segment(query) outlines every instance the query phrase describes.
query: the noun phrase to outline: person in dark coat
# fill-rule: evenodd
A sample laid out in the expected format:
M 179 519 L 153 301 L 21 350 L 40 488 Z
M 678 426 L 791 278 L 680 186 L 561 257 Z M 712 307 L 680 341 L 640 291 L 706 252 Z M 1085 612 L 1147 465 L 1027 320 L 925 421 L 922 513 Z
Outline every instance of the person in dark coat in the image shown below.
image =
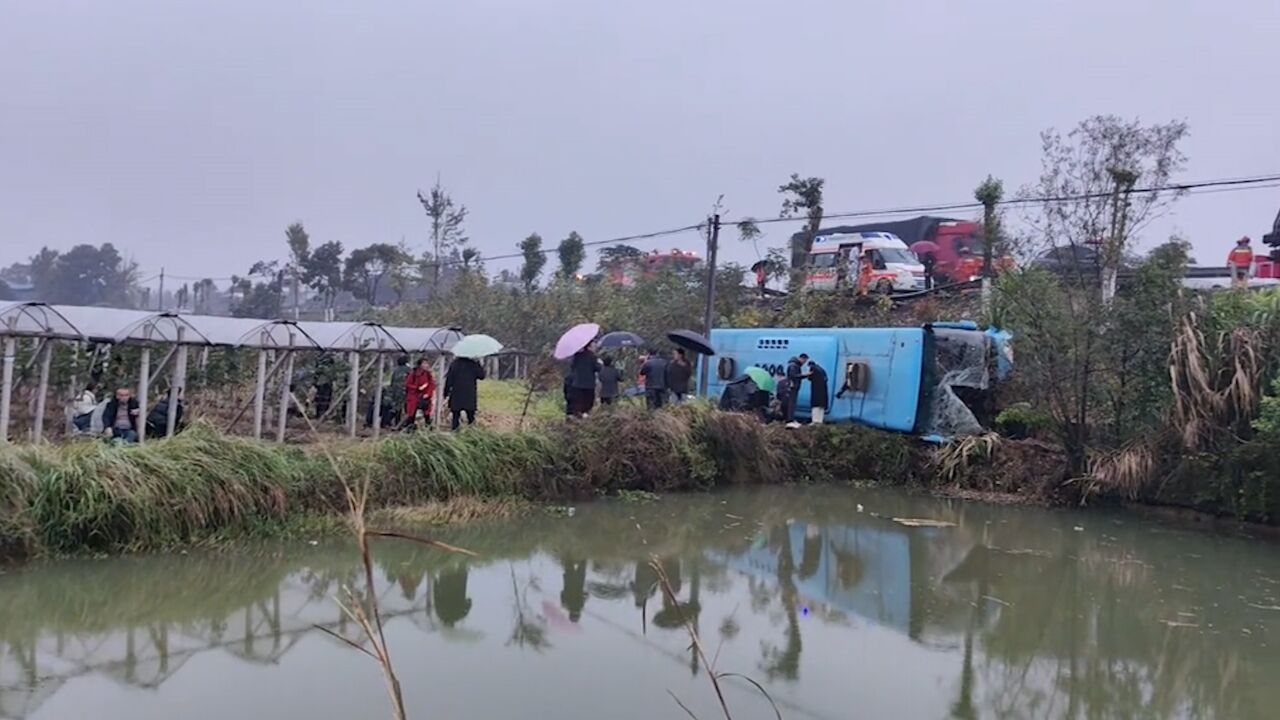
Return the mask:
M 920 256 L 921 265 L 923 266 L 924 274 L 925 289 L 932 289 L 934 285 L 935 260 L 933 252 L 926 252 Z
M 384 392 L 384 403 L 387 407 L 387 413 L 384 419 L 384 427 L 395 427 L 400 424 L 406 400 L 406 380 L 411 370 L 409 366 L 410 360 L 409 355 L 401 355 L 397 357 L 396 364 L 391 373 L 390 382 Z
M 147 415 L 146 422 L 148 435 L 154 437 L 163 437 L 167 431 L 167 425 L 169 402 L 169 398 L 167 395 L 156 403 Z M 179 396 L 175 420 L 175 434 L 183 428 L 182 422 L 185 408 L 181 396 Z
M 114 398 L 105 405 L 102 418 L 104 435 L 109 438 L 121 440 L 125 442 L 137 442 L 139 438 L 138 429 L 140 410 L 138 402 L 132 395 L 131 389 L 126 387 L 116 389 Z
M 612 405 L 618 396 L 621 378 L 621 373 L 614 365 L 613 357 L 605 357 L 598 374 L 599 384 L 599 397 L 601 405 Z
M 592 350 L 588 347 L 576 352 L 571 359 L 569 371 L 570 381 L 571 414 L 577 416 L 586 416 L 591 410 L 595 403 L 595 396 L 597 380 L 600 364 Z
M 688 393 L 693 370 L 691 364 L 687 358 L 684 348 L 677 348 L 674 357 L 668 364 L 666 372 L 666 381 L 669 392 L 673 394 L 676 404 L 682 403 Z
M 795 413 L 803 375 L 803 363 L 799 357 L 790 358 L 786 367 L 787 395 L 784 406 L 785 410 L 785 421 L 789 424 L 795 422 Z
M 668 361 L 656 350 L 651 350 L 640 371 L 640 376 L 644 383 L 647 407 L 651 410 L 659 409 L 665 405 L 666 398 L 668 391 L 666 383 Z
M 758 387 L 749 376 L 743 375 L 725 386 L 720 400 L 719 407 L 722 411 L 731 412 L 748 412 L 752 410 Z
M 563 393 L 565 404 L 565 415 L 566 419 L 573 416 L 574 403 L 573 399 L 572 376 L 571 372 L 566 372 L 563 379 Z
M 829 399 L 828 376 L 825 370 L 818 364 L 803 354 L 799 358 L 807 363 L 808 371 L 804 376 L 810 381 L 810 402 L 813 424 L 820 424 L 824 423 L 825 413 L 829 406 Z
M 462 413 L 466 413 L 468 425 L 474 425 L 478 402 L 477 382 L 487 376 L 481 363 L 471 358 L 460 357 L 454 360 L 447 371 L 444 392 L 451 415 L 451 429 L 455 431 L 459 430 Z

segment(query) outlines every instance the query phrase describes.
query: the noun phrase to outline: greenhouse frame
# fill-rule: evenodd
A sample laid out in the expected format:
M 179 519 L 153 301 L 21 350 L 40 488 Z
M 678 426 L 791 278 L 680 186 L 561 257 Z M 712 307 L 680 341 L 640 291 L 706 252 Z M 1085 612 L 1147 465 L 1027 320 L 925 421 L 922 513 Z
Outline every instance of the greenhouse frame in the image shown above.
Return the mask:
M 31 440 L 39 443 L 43 438 L 51 361 L 57 345 L 138 346 L 140 351 L 137 400 L 145 415 L 152 376 L 152 350 L 167 349 L 167 354 L 155 370 L 157 377 L 169 366 L 171 392 L 180 398 L 187 382 L 188 350 L 218 347 L 257 350 L 256 384 L 252 400 L 255 438 L 262 438 L 267 385 L 278 374 L 291 379 L 296 354 L 303 351 L 345 354 L 349 364 L 346 433 L 355 437 L 358 423 L 359 388 L 363 357 L 371 354 L 370 366 L 377 365 L 373 405 L 380 408 L 388 354 L 420 353 L 434 357 L 437 377 L 443 377 L 446 355 L 463 335 L 459 328 L 394 327 L 375 322 L 321 322 L 223 317 L 171 312 L 60 305 L 32 302 L 0 303 L 0 336 L 3 340 L 3 374 L 0 386 L 0 442 L 8 442 L 18 340 L 29 339 L 36 344 L 34 359 L 39 365 Z M 275 438 L 283 442 L 291 397 L 290 383 L 282 380 Z M 169 403 L 166 436 L 174 434 L 178 403 Z M 438 424 L 444 382 L 438 382 L 434 406 Z M 373 435 L 380 432 L 381 412 L 373 412 Z M 145 421 L 138 424 L 139 442 L 145 442 Z

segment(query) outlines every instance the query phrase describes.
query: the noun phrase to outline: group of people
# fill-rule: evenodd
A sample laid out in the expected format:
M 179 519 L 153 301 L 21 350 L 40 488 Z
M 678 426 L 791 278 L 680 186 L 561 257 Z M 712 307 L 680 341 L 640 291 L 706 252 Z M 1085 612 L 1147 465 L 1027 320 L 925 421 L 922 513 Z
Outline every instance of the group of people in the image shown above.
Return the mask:
M 416 429 L 419 416 L 426 427 L 432 424 L 437 381 L 430 368 L 431 362 L 427 357 L 420 358 L 415 366 L 411 368 L 409 355 L 401 355 L 397 360 L 390 377 L 389 387 L 383 392 L 382 409 L 382 426 L 404 430 Z M 446 372 L 443 390 L 444 401 L 449 411 L 451 430 L 459 430 L 464 417 L 468 425 L 474 425 L 478 408 L 478 381 L 486 378 L 486 373 L 481 362 L 471 358 L 460 357 L 454 359 Z M 365 425 L 372 425 L 372 401 Z
M 599 398 L 599 404 L 606 406 L 614 404 L 622 394 L 623 375 L 611 356 L 598 357 L 593 348 L 589 346 L 572 356 L 564 381 L 564 391 L 567 417 L 582 417 L 590 413 Z M 670 359 L 659 349 L 652 349 L 639 358 L 637 375 L 638 389 L 642 389 L 647 407 L 652 410 L 663 408 L 671 398 L 679 404 L 689 395 L 693 372 L 693 366 L 684 348 L 677 348 Z
M 140 436 L 140 422 L 144 422 L 147 435 L 155 437 L 164 436 L 167 432 L 170 401 L 168 393 L 160 399 L 143 418 L 140 404 L 129 387 L 118 387 L 111 399 L 102 404 L 101 420 L 101 434 L 108 439 L 128 443 L 137 443 Z M 72 424 L 78 432 L 86 434 L 94 432 L 93 418 L 100 405 L 97 395 L 101 386 L 95 381 L 89 383 L 72 403 Z M 185 407 L 179 391 L 175 416 L 175 432 L 181 429 Z
M 810 395 L 811 421 L 815 424 L 823 424 L 829 404 L 829 380 L 826 370 L 806 354 L 802 353 L 788 360 L 784 373 L 776 377 L 773 393 L 761 389 L 749 376 L 745 375 L 728 384 L 722 394 L 720 404 L 722 410 L 740 412 L 751 412 L 759 415 L 762 420 L 784 422 L 790 427 L 798 427 L 796 413 L 803 382 L 810 382 Z

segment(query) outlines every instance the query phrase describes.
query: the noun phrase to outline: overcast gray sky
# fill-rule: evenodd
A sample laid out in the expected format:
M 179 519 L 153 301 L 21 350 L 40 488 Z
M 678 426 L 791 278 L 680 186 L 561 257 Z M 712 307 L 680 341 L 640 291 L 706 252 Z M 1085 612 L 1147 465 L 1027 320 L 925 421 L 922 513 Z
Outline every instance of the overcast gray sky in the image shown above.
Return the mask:
M 284 256 L 284 226 L 301 219 L 316 242 L 339 239 L 348 247 L 404 239 L 421 250 L 427 226 L 414 194 L 441 173 L 447 186 L 472 211 L 466 228 L 483 254 L 506 253 L 533 230 L 551 245 L 575 228 L 589 241 L 695 223 L 722 192 L 730 215 L 777 215 L 777 186 L 792 172 L 826 177 L 829 212 L 964 200 L 988 172 L 1014 188 L 1035 178 L 1039 165 L 1039 131 L 1101 113 L 1190 122 L 1188 180 L 1280 172 L 1280 101 L 1276 44 L 1280 2 L 1179 0 L 996 0 L 857 3 L 834 0 L 653 0 L 639 4 L 583 0 L 427 2 L 0 0 L 0 264 L 23 259 L 45 244 L 62 250 L 81 242 L 113 242 L 136 259 L 145 273 L 219 277 L 245 271 L 254 259 Z M 1280 205 L 1280 188 L 1190 197 L 1147 233 L 1149 245 L 1176 228 L 1191 237 L 1202 263 L 1220 263 L 1234 238 L 1266 232 Z M 763 244 L 780 245 L 793 226 L 774 226 Z M 696 235 L 644 245 L 698 247 Z M 730 257 L 749 260 L 750 248 L 734 247 Z

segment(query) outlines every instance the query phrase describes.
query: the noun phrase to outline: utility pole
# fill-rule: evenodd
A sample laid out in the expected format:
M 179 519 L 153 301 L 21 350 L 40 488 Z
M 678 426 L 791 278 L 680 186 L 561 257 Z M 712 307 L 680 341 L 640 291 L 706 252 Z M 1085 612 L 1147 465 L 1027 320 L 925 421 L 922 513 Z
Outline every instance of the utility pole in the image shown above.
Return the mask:
M 162 312 L 164 309 L 164 294 L 165 270 L 162 266 L 159 276 L 159 285 L 157 303 L 157 310 Z
M 720 214 L 716 213 L 709 219 L 707 250 L 707 287 L 706 302 L 704 310 L 704 334 L 709 338 L 713 326 L 715 300 L 718 241 L 721 224 Z M 703 356 L 700 364 L 699 385 L 699 394 L 706 395 L 707 391 L 709 374 L 709 361 L 708 356 Z

